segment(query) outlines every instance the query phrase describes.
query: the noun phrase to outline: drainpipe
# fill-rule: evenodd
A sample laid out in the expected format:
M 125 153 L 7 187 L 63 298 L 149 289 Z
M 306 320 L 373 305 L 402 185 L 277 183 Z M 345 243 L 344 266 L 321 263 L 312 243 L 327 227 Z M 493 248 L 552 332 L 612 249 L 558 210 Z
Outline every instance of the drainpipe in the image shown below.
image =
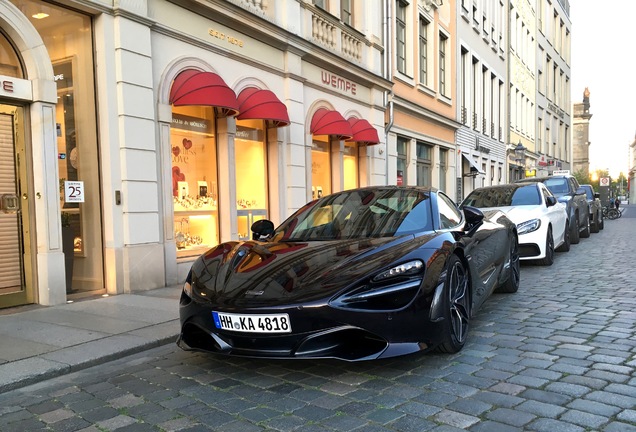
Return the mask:
M 392 0 L 386 0 L 385 5 L 386 10 L 385 12 L 386 18 L 384 24 L 385 57 L 384 71 L 386 79 L 392 82 L 392 41 L 390 33 L 392 27 L 391 23 L 392 19 L 391 11 L 392 5 Z M 389 120 L 385 127 L 385 184 L 389 185 L 389 179 L 388 136 L 394 122 L 394 111 L 393 92 L 392 89 L 385 93 L 385 109 L 388 105 L 389 111 Z

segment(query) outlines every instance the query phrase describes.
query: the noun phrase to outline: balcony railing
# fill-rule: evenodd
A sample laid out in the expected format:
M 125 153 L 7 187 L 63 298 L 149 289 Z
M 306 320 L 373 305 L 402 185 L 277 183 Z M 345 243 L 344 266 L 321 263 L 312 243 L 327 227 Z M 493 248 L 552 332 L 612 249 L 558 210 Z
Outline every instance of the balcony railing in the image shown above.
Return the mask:
M 349 58 L 360 62 L 362 58 L 362 41 L 344 26 L 330 20 L 313 12 L 312 17 L 312 37 L 315 42 L 331 50 L 340 52 Z

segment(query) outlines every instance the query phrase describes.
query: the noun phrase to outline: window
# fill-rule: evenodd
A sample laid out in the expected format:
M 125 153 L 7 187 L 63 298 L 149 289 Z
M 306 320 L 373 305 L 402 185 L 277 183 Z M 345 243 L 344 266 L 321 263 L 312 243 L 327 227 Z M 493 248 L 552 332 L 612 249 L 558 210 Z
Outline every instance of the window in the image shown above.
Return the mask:
M 405 74 L 406 72 L 406 10 L 407 4 L 401 0 L 397 0 L 396 5 L 396 63 L 397 61 L 396 67 L 399 72 Z
M 453 228 L 460 224 L 462 220 L 462 216 L 460 212 L 450 198 L 439 192 L 437 201 L 440 215 L 440 229 L 448 229 Z
M 397 185 L 408 185 L 407 176 L 407 148 L 409 140 L 403 137 L 398 137 L 397 140 Z
M 15 50 L 7 38 L 0 32 L 0 75 L 19 78 L 24 78 L 22 66 Z
M 323 197 L 321 196 L 331 194 L 331 177 L 332 177 L 330 144 L 328 140 L 328 136 L 322 135 L 314 135 L 311 154 L 312 160 L 312 199 Z
M 344 190 L 347 190 L 357 188 L 359 184 L 358 179 L 358 145 L 354 142 L 345 142 L 343 157 Z
M 432 147 L 419 141 L 416 145 L 417 160 L 416 164 L 416 181 L 418 186 L 431 186 L 431 157 Z
M 447 186 L 446 183 L 446 178 L 448 154 L 448 150 L 441 148 L 439 158 L 439 190 L 445 191 Z
M 314 5 L 321 8 L 326 10 L 328 6 L 327 1 L 329 0 L 314 0 Z
M 447 45 L 448 37 L 443 34 L 440 34 L 439 59 L 439 90 L 440 94 L 444 96 L 448 96 L 447 91 L 446 78 L 447 68 L 446 61 L 446 57 Z
M 352 10 L 351 5 L 352 1 L 350 0 L 341 0 L 341 20 L 346 24 L 351 26 L 352 24 Z
M 427 60 L 428 62 L 427 55 L 428 46 L 427 41 L 427 34 L 429 26 L 429 22 L 424 18 L 420 17 L 419 45 L 420 52 L 419 55 L 419 76 L 420 82 L 425 85 L 428 83 L 427 72 Z

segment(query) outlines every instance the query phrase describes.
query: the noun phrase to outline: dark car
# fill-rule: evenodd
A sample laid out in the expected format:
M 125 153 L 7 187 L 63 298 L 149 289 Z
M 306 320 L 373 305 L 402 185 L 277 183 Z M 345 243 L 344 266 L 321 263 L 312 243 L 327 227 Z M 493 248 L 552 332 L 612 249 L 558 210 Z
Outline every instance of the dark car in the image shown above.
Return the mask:
M 573 244 L 578 244 L 581 238 L 586 238 L 590 236 L 590 213 L 585 191 L 579 184 L 575 177 L 569 174 L 563 174 L 544 177 L 535 177 L 516 181 L 516 183 L 523 181 L 538 181 L 544 183 L 553 194 L 557 197 L 558 201 L 566 204 L 566 209 L 570 225 L 570 242 Z
M 442 352 L 455 353 L 464 346 L 471 318 L 493 291 L 517 292 L 520 268 L 516 226 L 500 211 L 484 213 L 470 206 L 460 210 L 454 202 L 438 190 L 415 187 L 383 186 L 348 190 L 314 200 L 297 211 L 277 228 L 270 221 L 256 221 L 252 228 L 256 240 L 227 242 L 208 250 L 192 264 L 180 300 L 180 334 L 177 342 L 180 348 L 240 356 L 278 358 L 334 358 L 352 361 L 390 357 L 436 348 Z
M 600 194 L 597 192 L 595 192 L 593 186 L 589 184 L 582 184 L 581 186 L 585 191 L 590 211 L 590 231 L 593 233 L 597 233 L 604 228 L 603 206 L 600 200 Z

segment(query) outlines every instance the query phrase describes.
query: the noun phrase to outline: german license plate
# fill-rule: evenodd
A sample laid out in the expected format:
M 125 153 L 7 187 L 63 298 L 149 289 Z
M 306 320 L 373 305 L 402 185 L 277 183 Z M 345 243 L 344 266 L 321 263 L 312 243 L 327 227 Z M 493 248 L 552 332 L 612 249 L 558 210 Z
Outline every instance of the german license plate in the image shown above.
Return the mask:
M 291 333 L 291 325 L 288 314 L 253 314 L 247 315 L 241 314 L 225 313 L 213 311 L 212 314 L 216 328 L 231 331 L 257 333 Z

